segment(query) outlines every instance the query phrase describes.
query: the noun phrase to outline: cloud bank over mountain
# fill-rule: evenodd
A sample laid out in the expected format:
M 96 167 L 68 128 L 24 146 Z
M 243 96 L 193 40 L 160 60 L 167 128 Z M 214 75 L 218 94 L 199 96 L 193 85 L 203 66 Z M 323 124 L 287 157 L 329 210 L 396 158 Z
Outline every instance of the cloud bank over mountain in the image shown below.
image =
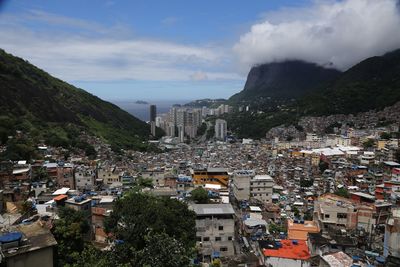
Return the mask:
M 247 69 L 253 65 L 291 59 L 303 60 L 344 70 L 358 62 L 368 57 L 382 54 L 400 47 L 400 15 L 399 0 L 345 0 L 343 1 L 315 1 L 311 7 L 293 8 L 282 9 L 277 12 L 265 14 L 262 22 L 256 24 L 251 27 L 250 31 L 241 36 L 239 41 L 234 45 L 233 49 L 242 67 Z

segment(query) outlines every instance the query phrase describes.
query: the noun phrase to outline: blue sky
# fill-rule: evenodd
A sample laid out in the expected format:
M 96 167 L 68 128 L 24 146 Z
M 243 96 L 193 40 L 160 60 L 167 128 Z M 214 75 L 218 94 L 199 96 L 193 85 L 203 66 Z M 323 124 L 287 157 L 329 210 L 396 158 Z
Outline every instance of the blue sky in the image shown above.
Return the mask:
M 52 74 L 103 98 L 112 99 L 193 99 L 207 97 L 227 97 L 243 89 L 246 72 L 235 66 L 231 48 L 240 35 L 248 29 L 251 24 L 260 19 L 264 12 L 277 9 L 283 6 L 297 6 L 306 1 L 254 0 L 250 4 L 246 1 L 160 1 L 87 1 L 83 0 L 53 1 L 17 0 L 19 1 L 4 1 L 0 18 L 0 23 L 25 33 L 32 39 L 32 50 L 27 42 L 24 48 L 17 49 L 12 43 L 4 48 L 9 52 L 25 58 Z M 144 41 L 135 45 L 118 43 L 118 52 L 123 53 L 127 50 L 146 46 L 157 51 L 142 51 L 140 58 L 129 60 L 113 55 L 107 57 L 104 53 L 114 54 L 112 40 L 125 41 Z M 83 44 L 87 38 L 94 42 L 104 42 L 109 44 L 102 48 L 100 43 L 93 49 L 98 49 L 99 58 L 95 60 L 85 54 L 85 49 L 90 49 L 89 45 L 81 51 L 70 46 L 78 46 L 80 37 Z M 78 53 L 69 60 L 60 52 L 53 51 L 58 43 L 76 41 L 67 46 L 59 45 L 68 53 Z M 120 66 L 135 64 L 139 69 L 125 69 Z M 39 55 L 46 52 L 46 47 L 50 49 L 51 56 Z M 138 57 L 135 53 L 127 53 L 126 57 Z M 99 64 L 107 65 L 106 69 L 99 70 Z M 104 75 L 111 68 L 115 68 L 115 75 L 111 72 Z M 79 63 L 85 65 L 85 70 L 80 70 Z M 145 65 L 140 69 L 140 64 Z
M 33 0 L 0 1 L 0 47 L 13 54 L 24 58 L 53 75 L 84 89 L 104 99 L 115 100 L 133 99 L 158 100 L 213 98 L 228 97 L 242 89 L 250 67 L 255 64 L 296 58 L 315 62 L 322 65 L 329 64 L 344 70 L 365 57 L 382 53 L 400 46 L 400 38 L 396 35 L 399 19 L 394 0 L 254 0 L 248 1 L 234 0 L 192 1 L 176 0 L 160 1 L 150 0 L 145 1 Z M 354 32 L 358 32 L 358 40 L 354 40 Z M 360 34 L 359 27 L 364 27 L 364 31 Z M 376 40 L 387 40 L 383 43 Z

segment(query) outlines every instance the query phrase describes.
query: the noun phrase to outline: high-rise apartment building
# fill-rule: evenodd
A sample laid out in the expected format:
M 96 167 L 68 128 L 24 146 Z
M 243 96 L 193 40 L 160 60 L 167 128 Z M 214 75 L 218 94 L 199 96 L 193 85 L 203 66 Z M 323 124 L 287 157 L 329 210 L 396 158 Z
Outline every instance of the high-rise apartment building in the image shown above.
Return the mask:
M 156 105 L 150 105 L 150 119 L 149 121 L 151 122 L 155 122 L 156 120 L 157 113 L 156 109 Z
M 226 121 L 221 119 L 217 119 L 215 123 L 215 136 L 217 139 L 224 140 L 227 135 L 227 123 Z

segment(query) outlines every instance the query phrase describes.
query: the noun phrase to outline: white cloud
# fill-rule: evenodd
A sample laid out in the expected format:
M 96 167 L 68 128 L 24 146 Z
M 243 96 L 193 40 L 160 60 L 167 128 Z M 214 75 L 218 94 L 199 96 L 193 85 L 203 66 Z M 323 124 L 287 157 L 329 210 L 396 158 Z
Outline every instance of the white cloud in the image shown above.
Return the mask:
M 107 27 L 88 21 L 51 14 L 40 11 L 31 11 L 23 16 L 15 18 L 8 16 L 6 20 L 0 16 L 0 47 L 13 54 L 28 60 L 35 65 L 62 79 L 69 81 L 105 81 L 128 80 L 190 80 L 194 72 L 199 69 L 205 69 L 209 79 L 243 79 L 238 75 L 231 72 L 217 72 L 213 70 L 217 65 L 223 69 L 229 59 L 224 49 L 214 46 L 182 44 L 168 41 L 141 38 L 131 34 L 115 34 L 114 27 Z M 26 25 L 26 19 L 39 23 L 49 23 L 76 29 L 57 32 L 47 26 L 33 29 Z M 122 27 L 121 32 L 130 31 Z
M 234 45 L 233 50 L 237 55 L 242 66 L 247 69 L 252 65 L 289 59 L 297 59 L 314 62 L 323 65 L 332 63 L 336 67 L 343 70 L 368 57 L 382 54 L 400 47 L 400 11 L 396 0 L 363 0 L 325 1 L 316 1 L 310 8 L 286 8 L 274 13 L 264 14 L 264 21 L 253 25 L 248 33 L 241 36 L 239 41 Z
M 208 79 L 208 77 L 206 73 L 201 71 L 198 71 L 190 75 L 190 78 L 195 81 L 203 81 Z

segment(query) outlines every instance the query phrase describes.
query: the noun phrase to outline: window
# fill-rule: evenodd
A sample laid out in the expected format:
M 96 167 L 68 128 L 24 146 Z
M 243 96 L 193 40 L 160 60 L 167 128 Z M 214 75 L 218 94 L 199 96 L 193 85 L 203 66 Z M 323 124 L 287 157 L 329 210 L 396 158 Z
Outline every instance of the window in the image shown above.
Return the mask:
M 221 241 L 221 237 L 215 237 L 215 241 Z
M 196 236 L 196 241 L 201 242 L 202 240 L 201 236 Z
M 228 238 L 229 241 L 232 241 L 233 239 L 232 235 L 231 237 L 230 235 Z
M 220 247 L 220 251 L 223 252 L 224 251 L 228 251 L 228 248 L 226 247 Z
M 345 213 L 338 213 L 337 216 L 338 219 L 346 219 L 347 218 L 347 214 Z
M 203 237 L 203 241 L 209 241 L 209 237 Z
M 325 218 L 330 218 L 330 215 L 329 214 L 325 214 Z
M 224 229 L 223 226 L 219 226 L 218 229 L 219 230 L 223 230 Z

